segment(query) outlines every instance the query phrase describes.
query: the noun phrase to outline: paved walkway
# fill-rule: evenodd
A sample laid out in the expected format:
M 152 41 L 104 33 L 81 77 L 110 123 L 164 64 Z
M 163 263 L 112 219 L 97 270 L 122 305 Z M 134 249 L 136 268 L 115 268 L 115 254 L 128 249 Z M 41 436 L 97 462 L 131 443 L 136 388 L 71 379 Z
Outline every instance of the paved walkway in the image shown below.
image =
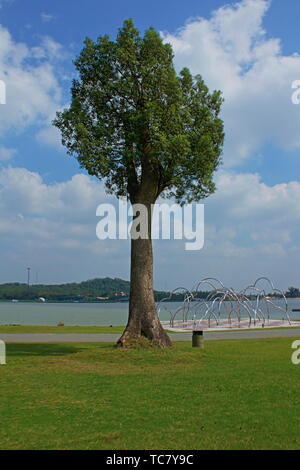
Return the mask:
M 22 334 L 10 333 L 4 334 L 0 333 L 0 339 L 8 343 L 56 343 L 79 342 L 116 342 L 120 335 L 121 334 L 42 334 L 38 333 L 34 334 L 27 333 Z M 281 337 L 296 337 L 300 339 L 300 328 L 295 328 L 291 329 L 279 329 L 267 330 L 243 331 L 204 332 L 204 338 L 206 340 L 247 339 L 272 338 Z M 191 341 L 192 333 L 182 333 L 170 334 L 171 339 L 174 341 Z

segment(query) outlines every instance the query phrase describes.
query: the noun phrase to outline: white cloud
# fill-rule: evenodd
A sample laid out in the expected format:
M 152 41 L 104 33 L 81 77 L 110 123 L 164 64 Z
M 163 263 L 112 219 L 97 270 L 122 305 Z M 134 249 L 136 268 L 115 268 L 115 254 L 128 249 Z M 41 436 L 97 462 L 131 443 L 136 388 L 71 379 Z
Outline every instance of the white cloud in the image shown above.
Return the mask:
M 154 241 L 156 284 L 159 288 L 172 287 L 181 284 L 190 286 L 197 280 L 208 275 L 218 276 L 235 285 L 252 280 L 260 274 L 269 275 L 280 285 L 284 287 L 294 283 L 297 278 L 300 251 L 299 247 L 300 205 L 300 181 L 271 186 L 263 184 L 257 174 L 237 174 L 223 170 L 218 176 L 218 192 L 205 202 L 205 245 L 203 251 L 185 252 L 184 247 L 185 241 Z M 1 258 L 7 262 L 0 265 L 0 278 L 7 280 L 7 266 L 13 259 L 16 267 L 21 263 L 47 266 L 48 277 L 44 281 L 63 281 L 105 275 L 129 277 L 129 242 L 108 240 L 102 242 L 96 238 L 96 208 L 101 202 L 116 204 L 116 198 L 105 193 L 103 184 L 83 174 L 74 175 L 69 181 L 46 185 L 39 174 L 22 168 L 5 168 L 0 171 L 0 218 Z M 10 265 L 12 275 L 11 280 L 18 279 L 15 269 Z M 5 264 L 5 271 L 1 272 Z
M 37 132 L 36 137 L 36 138 L 39 142 L 44 143 L 50 146 L 56 147 L 61 150 L 61 135 L 58 129 L 51 125 L 52 119 L 51 121 L 49 120 L 48 126 L 41 129 L 41 130 Z M 55 116 L 54 114 L 53 118 L 53 120 Z
M 20 213 L 32 217 L 41 217 L 51 220 L 63 220 L 67 223 L 71 220 L 81 221 L 85 223 L 88 217 L 95 217 L 96 206 L 102 201 L 108 199 L 102 185 L 87 176 L 83 174 L 75 174 L 68 182 L 56 183 L 48 185 L 44 183 L 41 177 L 38 173 L 30 171 L 24 168 L 3 168 L 0 172 L 0 190 L 1 198 L 2 216 L 9 214 L 14 216 Z
M 292 224 L 294 220 L 300 221 L 300 182 L 297 181 L 269 186 L 261 182 L 261 177 L 257 174 L 237 174 L 232 172 L 222 171 L 217 174 L 216 182 L 218 189 L 217 193 L 208 200 L 219 204 L 224 197 L 226 203 L 226 213 L 232 217 L 236 217 L 240 219 L 248 219 L 252 224 L 254 219 L 261 222 L 270 220 L 270 218 L 280 224 L 283 220 Z
M 77 280 L 108 275 L 128 278 L 128 243 L 121 242 L 99 241 L 96 237 L 96 225 L 98 221 L 96 214 L 96 208 L 102 202 L 115 201 L 115 198 L 107 196 L 102 184 L 83 174 L 76 174 L 69 181 L 52 184 L 46 184 L 38 173 L 31 172 L 23 168 L 3 168 L 0 172 L 0 256 L 1 260 L 0 269 L 0 282 L 16 279 L 22 279 L 24 263 L 39 271 L 40 282 L 61 282 L 73 279 Z
M 217 176 L 218 192 L 206 201 L 206 251 L 212 255 L 218 254 L 221 258 L 236 255 L 256 262 L 261 253 L 274 256 L 286 254 L 287 263 L 291 249 L 299 244 L 300 236 L 299 228 L 300 224 L 300 182 L 297 181 L 269 186 L 261 182 L 260 176 L 256 174 L 238 174 L 222 170 Z
M 172 279 L 172 286 L 180 285 L 191 286 L 199 279 L 209 276 L 222 278 L 227 285 L 241 287 L 260 276 L 267 275 L 283 288 L 299 283 L 300 241 L 300 182 L 296 181 L 271 186 L 264 184 L 258 174 L 239 174 L 223 170 L 218 173 L 216 180 L 218 191 L 205 201 L 205 241 L 203 250 L 186 253 L 182 242 L 155 242 L 157 280 L 160 288 L 166 280 Z
M 62 47 L 49 37 L 42 38 L 40 45 L 32 48 L 23 43 L 15 43 L 7 29 L 0 26 L 0 79 L 6 83 L 6 104 L 0 106 L 0 136 L 4 136 L 7 131 L 20 132 L 29 126 L 34 125 L 39 129 L 39 138 L 44 140 L 44 142 L 57 144 L 57 136 L 51 139 L 50 124 L 55 115 L 56 110 L 62 106 L 60 85 L 57 78 L 57 73 L 52 62 L 62 57 Z
M 2 147 L 1 149 L 0 147 L 0 161 L 6 161 L 10 159 L 15 155 L 16 151 L 16 149 L 14 149 Z
M 300 55 L 296 54 L 288 56 L 283 56 L 280 39 L 269 38 L 263 28 L 263 19 L 271 3 L 265 0 L 243 0 L 237 3 L 229 5 L 215 11 L 210 19 L 198 18 L 189 22 L 175 34 L 164 33 L 164 40 L 172 44 L 175 54 L 175 65 L 179 69 L 187 65 L 194 74 L 200 73 L 211 89 L 222 89 L 225 99 L 223 113 L 226 135 L 224 162 L 227 166 L 238 164 L 259 150 L 262 146 L 270 141 L 285 149 L 293 149 L 300 148 L 300 107 L 292 104 L 292 82 L 300 78 Z

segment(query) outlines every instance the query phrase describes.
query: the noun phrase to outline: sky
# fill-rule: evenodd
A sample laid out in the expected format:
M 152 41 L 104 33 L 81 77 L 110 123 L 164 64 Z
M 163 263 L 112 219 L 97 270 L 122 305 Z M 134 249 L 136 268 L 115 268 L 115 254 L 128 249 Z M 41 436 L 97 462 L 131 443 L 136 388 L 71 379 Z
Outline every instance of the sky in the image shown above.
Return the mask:
M 215 175 L 217 192 L 205 200 L 205 240 L 203 250 L 186 252 L 184 240 L 154 240 L 155 273 L 155 288 L 170 289 L 180 286 L 190 288 L 203 277 L 218 277 L 228 286 L 239 288 L 249 284 L 260 276 L 269 276 L 278 287 L 300 286 L 299 267 L 300 259 L 300 106 L 292 103 L 292 82 L 300 79 L 299 0 L 240 0 L 229 3 L 223 0 L 171 0 L 144 2 L 133 0 L 92 0 L 78 1 L 0 0 L 0 79 L 6 83 L 6 104 L 0 104 L 0 282 L 27 282 L 27 267 L 31 267 L 31 282 L 60 283 L 108 276 L 129 279 L 129 263 L 130 245 L 128 240 L 98 240 L 96 236 L 96 208 L 101 203 L 116 203 L 116 198 L 106 194 L 103 182 L 90 177 L 62 147 L 58 131 L 51 124 L 56 112 L 69 105 L 71 80 L 76 76 L 73 60 L 80 51 L 85 37 L 96 37 L 108 33 L 113 39 L 125 19 L 131 17 L 141 32 L 153 25 L 173 47 L 175 69 L 189 67 L 193 74 L 201 74 L 210 90 L 221 89 L 225 100 L 222 112 L 226 134 L 223 156 L 223 163 Z

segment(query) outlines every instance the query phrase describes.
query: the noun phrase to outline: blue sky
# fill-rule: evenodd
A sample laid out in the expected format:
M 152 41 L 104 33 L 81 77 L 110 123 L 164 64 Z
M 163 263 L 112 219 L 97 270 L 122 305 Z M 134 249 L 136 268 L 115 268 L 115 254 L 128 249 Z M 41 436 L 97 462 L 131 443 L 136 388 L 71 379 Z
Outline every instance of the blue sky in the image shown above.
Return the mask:
M 201 73 L 211 89 L 222 89 L 225 99 L 223 114 L 226 136 L 222 168 L 216 173 L 217 193 L 205 201 L 205 245 L 203 251 L 187 253 L 182 242 L 155 241 L 155 283 L 157 287 L 172 288 L 181 285 L 189 287 L 204 276 L 219 276 L 226 284 L 239 287 L 261 275 L 268 275 L 283 288 L 293 285 L 300 286 L 298 265 L 300 260 L 299 227 L 300 215 L 300 107 L 291 102 L 291 81 L 300 80 L 299 2 L 295 0 L 240 0 L 229 4 L 224 0 L 156 1 L 78 1 L 0 0 L 0 78 L 7 84 L 7 103 L 0 106 L 0 282 L 26 281 L 26 266 L 32 266 L 33 278 L 45 283 L 75 281 L 104 276 L 129 278 L 129 246 L 128 242 L 98 241 L 95 235 L 97 204 L 114 200 L 105 194 L 102 184 L 89 177 L 79 167 L 75 159 L 67 156 L 51 123 L 56 110 L 68 105 L 70 84 L 75 72 L 71 61 L 81 49 L 84 38 L 109 33 L 113 38 L 125 18 L 132 17 L 140 31 L 153 25 L 173 47 L 176 70 L 188 66 L 194 74 Z

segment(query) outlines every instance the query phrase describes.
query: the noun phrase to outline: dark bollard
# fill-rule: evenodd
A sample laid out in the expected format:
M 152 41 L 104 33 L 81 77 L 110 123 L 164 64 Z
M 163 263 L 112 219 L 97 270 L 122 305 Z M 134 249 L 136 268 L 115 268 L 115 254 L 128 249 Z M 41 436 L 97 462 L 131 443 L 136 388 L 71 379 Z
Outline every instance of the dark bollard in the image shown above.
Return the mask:
M 192 342 L 192 347 L 204 348 L 204 344 L 203 331 L 193 331 Z

